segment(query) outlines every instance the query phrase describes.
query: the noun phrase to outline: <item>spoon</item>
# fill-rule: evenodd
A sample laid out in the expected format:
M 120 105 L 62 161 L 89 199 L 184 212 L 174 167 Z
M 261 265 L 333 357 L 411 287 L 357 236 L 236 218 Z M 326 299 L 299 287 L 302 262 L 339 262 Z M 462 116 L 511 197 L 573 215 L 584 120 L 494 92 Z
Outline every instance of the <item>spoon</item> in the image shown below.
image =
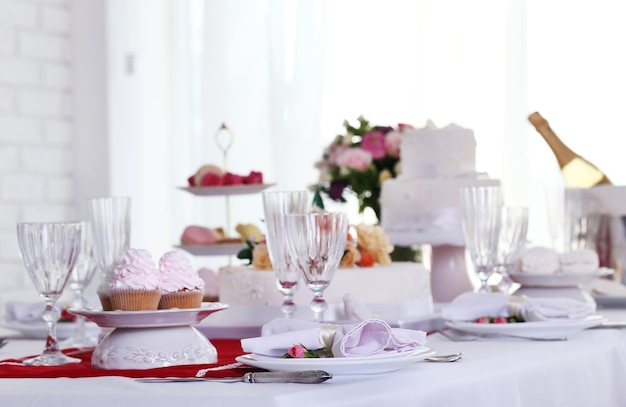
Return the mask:
M 462 353 L 460 352 L 448 355 L 436 355 L 425 358 L 424 360 L 431 362 L 454 362 L 462 358 Z

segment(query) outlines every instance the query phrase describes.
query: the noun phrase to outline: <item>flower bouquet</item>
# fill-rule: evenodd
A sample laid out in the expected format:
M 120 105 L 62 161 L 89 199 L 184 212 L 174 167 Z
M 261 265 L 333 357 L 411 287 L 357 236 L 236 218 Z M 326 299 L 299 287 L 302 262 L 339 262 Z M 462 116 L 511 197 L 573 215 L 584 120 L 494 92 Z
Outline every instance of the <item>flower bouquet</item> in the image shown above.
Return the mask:
M 335 201 L 346 202 L 346 193 L 355 193 L 359 203 L 359 212 L 362 213 L 367 207 L 371 208 L 380 222 L 380 206 L 379 199 L 383 182 L 388 179 L 395 178 L 400 172 L 400 161 L 399 152 L 402 132 L 413 127 L 406 124 L 398 124 L 396 128 L 385 126 L 373 126 L 364 118 L 360 115 L 357 126 L 353 126 L 346 120 L 343 124 L 345 128 L 345 134 L 337 135 L 331 144 L 325 148 L 321 160 L 314 165 L 320 172 L 319 182 L 313 186 L 314 194 L 313 202 L 315 206 L 324 209 L 323 195 Z M 391 255 L 393 261 L 421 261 L 421 251 L 417 248 L 396 246 Z
M 400 133 L 409 125 L 399 124 L 397 128 L 386 126 L 373 126 L 360 115 L 357 127 L 351 125 L 347 120 L 343 124 L 346 130 L 345 134 L 337 136 L 331 144 L 324 150 L 322 159 L 314 165 L 320 170 L 320 182 L 313 187 L 315 193 L 314 202 L 317 207 L 324 208 L 322 193 L 335 201 L 346 202 L 345 193 L 350 191 L 357 195 L 361 214 L 367 207 L 372 209 L 380 222 L 380 208 L 379 199 L 382 183 L 387 179 L 396 177 L 400 170 L 399 149 L 401 138 Z

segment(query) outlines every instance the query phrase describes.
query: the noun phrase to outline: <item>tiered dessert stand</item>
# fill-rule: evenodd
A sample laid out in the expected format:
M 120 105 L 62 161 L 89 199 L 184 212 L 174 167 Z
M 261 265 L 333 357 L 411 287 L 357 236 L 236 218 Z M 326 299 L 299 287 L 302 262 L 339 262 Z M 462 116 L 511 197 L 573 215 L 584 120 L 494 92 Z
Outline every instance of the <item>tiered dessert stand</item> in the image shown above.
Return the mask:
M 180 189 L 191 193 L 197 196 L 220 196 L 225 198 L 226 210 L 225 229 L 226 233 L 231 233 L 230 196 L 256 194 L 275 184 L 247 184 L 245 185 L 236 185 L 197 187 L 179 187 Z M 229 256 L 236 255 L 247 246 L 242 242 L 234 243 L 219 243 L 211 245 L 177 245 L 177 247 L 186 251 L 195 256 Z M 228 152 L 232 146 L 234 138 L 233 134 L 223 122 L 215 135 L 215 141 L 218 147 L 223 153 L 224 169 L 226 171 L 228 167 L 227 158 Z M 226 139 L 220 139 L 221 135 L 226 135 Z

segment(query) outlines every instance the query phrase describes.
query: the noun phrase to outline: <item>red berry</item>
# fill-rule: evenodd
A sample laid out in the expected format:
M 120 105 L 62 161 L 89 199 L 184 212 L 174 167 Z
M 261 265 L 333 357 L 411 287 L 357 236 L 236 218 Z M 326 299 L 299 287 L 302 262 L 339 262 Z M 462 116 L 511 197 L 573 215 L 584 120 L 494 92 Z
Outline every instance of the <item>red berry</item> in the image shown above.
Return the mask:
M 506 318 L 502 316 L 499 316 L 494 318 L 493 323 L 499 324 L 503 323 L 507 323 L 508 322 Z

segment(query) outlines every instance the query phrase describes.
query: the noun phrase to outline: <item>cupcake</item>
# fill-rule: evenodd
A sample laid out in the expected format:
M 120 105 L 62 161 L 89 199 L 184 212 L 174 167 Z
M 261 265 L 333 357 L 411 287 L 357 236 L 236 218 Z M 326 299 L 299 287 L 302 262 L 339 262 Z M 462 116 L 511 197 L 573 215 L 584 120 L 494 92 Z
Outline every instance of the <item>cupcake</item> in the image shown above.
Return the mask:
M 159 309 L 182 308 L 196 308 L 200 307 L 203 299 L 205 284 L 203 280 L 194 269 L 189 259 L 183 251 L 175 250 L 163 254 L 159 261 L 159 286 L 162 292 L 161 300 L 158 307 Z
M 159 289 L 159 273 L 150 253 L 146 250 L 140 249 L 130 249 L 125 252 L 122 260 L 114 269 L 108 285 L 111 304 L 113 310 L 133 311 L 148 310 L 157 310 L 161 296 L 161 292 Z
M 111 311 L 113 310 L 110 297 L 110 284 L 112 280 L 113 272 L 107 272 L 97 290 L 97 294 L 99 298 L 103 311 Z

